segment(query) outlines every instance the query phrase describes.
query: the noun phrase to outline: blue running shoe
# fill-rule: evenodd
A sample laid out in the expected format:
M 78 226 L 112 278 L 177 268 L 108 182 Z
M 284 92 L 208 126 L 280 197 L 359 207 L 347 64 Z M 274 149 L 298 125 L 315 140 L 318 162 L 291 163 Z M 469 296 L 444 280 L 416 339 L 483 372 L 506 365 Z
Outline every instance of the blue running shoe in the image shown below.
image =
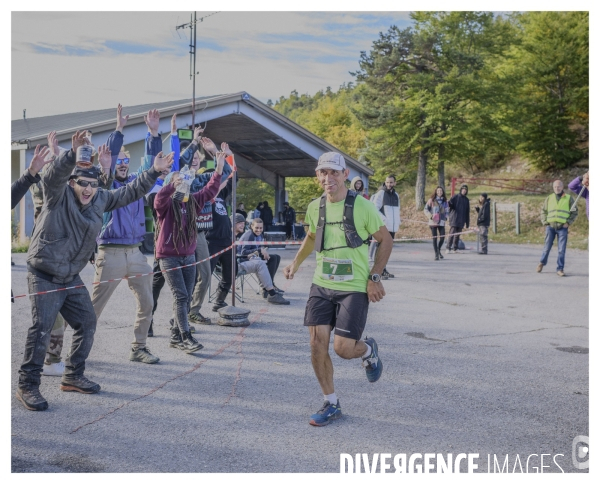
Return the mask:
M 309 424 L 315 426 L 323 426 L 327 425 L 332 421 L 337 419 L 341 417 L 342 413 L 339 401 L 335 404 L 331 404 L 329 401 L 325 401 L 321 409 L 316 413 L 312 415 Z
M 383 369 L 383 364 L 379 356 L 378 352 L 378 348 L 377 344 L 373 338 L 366 338 L 365 343 L 369 345 L 372 349 L 370 356 L 363 360 L 363 367 L 365 368 L 368 381 L 373 383 L 377 381 L 380 377 L 382 373 Z

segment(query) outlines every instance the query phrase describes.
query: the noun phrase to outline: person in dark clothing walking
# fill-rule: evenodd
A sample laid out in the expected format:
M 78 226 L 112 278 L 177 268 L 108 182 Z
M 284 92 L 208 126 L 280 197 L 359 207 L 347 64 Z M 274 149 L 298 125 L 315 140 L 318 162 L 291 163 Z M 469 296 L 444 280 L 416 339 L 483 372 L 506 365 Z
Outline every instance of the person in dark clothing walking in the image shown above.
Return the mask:
M 469 228 L 470 216 L 470 203 L 467 197 L 468 191 L 468 185 L 462 184 L 459 194 L 454 195 L 448 202 L 449 210 L 449 222 L 450 228 L 448 245 L 446 253 L 457 253 L 460 236 L 456 234 L 461 232 L 464 227 Z
M 285 223 L 286 237 L 288 240 L 294 235 L 293 226 L 296 221 L 296 214 L 295 210 L 291 207 L 288 202 L 284 202 L 284 206 L 283 217 Z
M 261 211 L 261 216 L 259 217 L 263 220 L 264 226 L 264 231 L 267 232 L 271 231 L 273 222 L 273 213 L 267 201 L 263 201 L 263 207 Z
M 479 238 L 481 247 L 478 253 L 484 255 L 488 253 L 488 231 L 490 224 L 490 200 L 486 193 L 481 193 L 479 200 L 479 206 L 475 207 L 475 209 L 478 214 L 477 219 L 477 223 L 479 231 Z

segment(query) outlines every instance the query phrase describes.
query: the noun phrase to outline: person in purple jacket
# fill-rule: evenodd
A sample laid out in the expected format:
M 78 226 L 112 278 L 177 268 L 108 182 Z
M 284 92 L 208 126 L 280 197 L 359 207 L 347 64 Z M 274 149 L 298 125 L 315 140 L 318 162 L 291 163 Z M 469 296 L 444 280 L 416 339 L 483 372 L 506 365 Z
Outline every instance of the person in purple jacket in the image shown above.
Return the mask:
M 94 282 L 118 279 L 152 272 L 145 255 L 139 249 L 146 233 L 144 205 L 143 199 L 139 199 L 129 205 L 104 213 L 102 228 L 97 238 L 98 252 L 95 262 L 95 273 Z M 153 299 L 152 292 L 152 277 L 142 277 L 127 279 L 127 283 L 136 298 L 136 318 L 134 324 L 134 339 L 131 345 L 129 360 L 151 364 L 159 362 L 159 358 L 151 354 L 146 343 L 152 316 Z M 154 156 L 146 156 L 142 165 L 137 173 L 129 174 L 129 158 L 126 152 L 121 151 L 123 136 L 122 131 L 128 120 L 128 116 L 123 117 L 121 104 L 117 110 L 117 130 L 108 138 L 112 154 L 117 153 L 113 160 L 114 172 L 114 180 L 110 188 L 115 190 L 133 181 L 145 170 L 152 166 Z M 98 321 L 111 296 L 121 281 L 117 281 L 93 285 L 92 304 Z M 150 110 L 144 118 L 153 141 L 160 138 L 158 131 L 160 116 L 158 110 Z
M 568 188 L 573 192 L 578 195 L 583 189 L 584 191 L 581 196 L 586 199 L 586 215 L 589 221 L 589 171 L 582 176 L 577 177 L 569 183 Z

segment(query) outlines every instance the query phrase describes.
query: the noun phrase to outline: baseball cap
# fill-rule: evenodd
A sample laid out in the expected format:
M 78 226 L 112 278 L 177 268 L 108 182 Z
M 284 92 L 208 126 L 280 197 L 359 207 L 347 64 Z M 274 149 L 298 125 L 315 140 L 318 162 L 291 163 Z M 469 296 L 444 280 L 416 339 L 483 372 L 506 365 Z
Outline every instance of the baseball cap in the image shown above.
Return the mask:
M 326 152 L 319 157 L 317 166 L 315 171 L 322 169 L 343 170 L 347 169 L 344 157 L 340 154 L 335 152 Z
M 99 178 L 100 172 L 98 168 L 93 166 L 89 168 L 76 167 L 69 178 L 70 179 L 76 178 L 80 177 L 93 178 L 97 180 Z

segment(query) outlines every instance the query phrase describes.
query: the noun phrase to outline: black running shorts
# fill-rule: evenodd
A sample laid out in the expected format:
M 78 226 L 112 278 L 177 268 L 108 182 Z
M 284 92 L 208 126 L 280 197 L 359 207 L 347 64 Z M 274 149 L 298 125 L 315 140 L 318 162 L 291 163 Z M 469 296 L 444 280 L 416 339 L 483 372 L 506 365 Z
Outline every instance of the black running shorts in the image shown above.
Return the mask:
M 336 335 L 356 340 L 360 340 L 366 324 L 369 303 L 367 294 L 361 292 L 337 291 L 312 284 L 310 291 L 305 313 L 304 326 L 311 326 L 328 325 L 335 330 Z

